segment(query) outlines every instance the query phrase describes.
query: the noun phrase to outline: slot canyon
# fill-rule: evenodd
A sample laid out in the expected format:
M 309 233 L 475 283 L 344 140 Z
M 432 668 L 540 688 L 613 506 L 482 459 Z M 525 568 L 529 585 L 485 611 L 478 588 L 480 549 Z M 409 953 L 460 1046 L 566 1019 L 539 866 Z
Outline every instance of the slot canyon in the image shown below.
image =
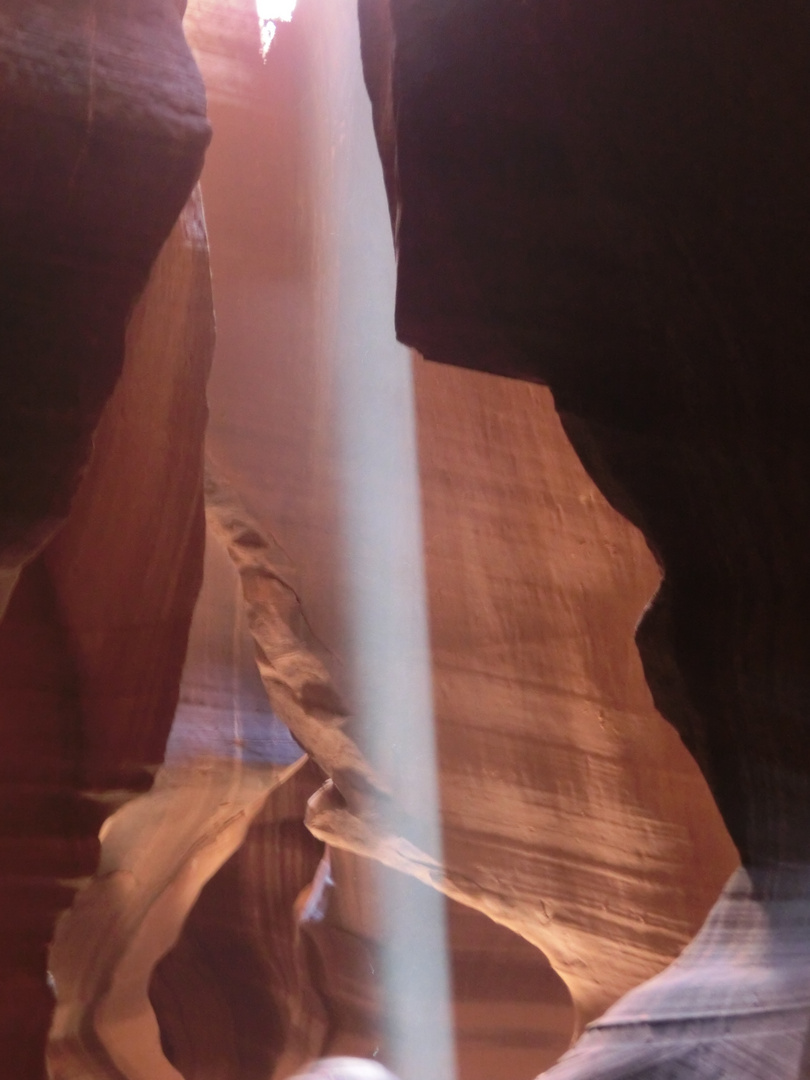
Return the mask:
M 0 0 L 0 1080 L 716 1080 L 810 1080 L 810 624 L 810 16 L 795 0 L 596 4 L 573 0 Z

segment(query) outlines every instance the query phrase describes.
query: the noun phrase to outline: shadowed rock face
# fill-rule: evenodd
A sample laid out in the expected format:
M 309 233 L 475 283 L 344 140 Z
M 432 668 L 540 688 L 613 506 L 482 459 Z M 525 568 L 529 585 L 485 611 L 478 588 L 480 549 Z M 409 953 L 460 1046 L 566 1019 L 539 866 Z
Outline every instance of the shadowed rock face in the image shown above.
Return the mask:
M 785 866 L 780 869 L 738 869 L 695 940 L 666 972 L 634 990 L 591 1026 L 575 1048 L 547 1075 L 555 1080 L 622 1080 L 627 1077 L 664 1078 L 733 1076 L 753 1080 L 770 1077 L 804 1080 L 810 1066 L 810 988 L 807 935 L 810 912 L 807 866 Z
M 65 518 L 87 462 L 99 417 L 120 375 L 126 351 L 139 371 L 118 403 L 124 408 L 98 437 L 99 456 L 74 516 L 73 533 L 28 567 L 0 632 L 2 801 L 0 901 L 4 940 L 0 965 L 0 1030 L 4 1074 L 27 1080 L 44 1076 L 44 1044 L 53 1002 L 45 981 L 46 950 L 58 913 L 72 901 L 78 883 L 95 869 L 105 803 L 84 798 L 88 787 L 102 793 L 149 784 L 146 768 L 159 761 L 172 715 L 193 599 L 199 581 L 202 543 L 200 442 L 206 407 L 201 393 L 210 356 L 210 307 L 189 331 L 195 245 L 205 230 L 179 237 L 157 287 L 165 292 L 149 316 L 140 311 L 126 340 L 126 324 L 155 259 L 194 187 L 209 136 L 202 85 L 184 40 L 177 0 L 150 0 L 136 5 L 110 0 L 36 0 L 0 3 L 0 613 L 22 565 L 39 553 Z M 161 426 L 166 421 L 175 432 L 170 475 Z M 165 497 L 174 501 L 172 521 L 156 522 L 155 511 Z M 173 331 L 166 332 L 166 307 L 172 309 Z
M 202 504 L 202 441 L 206 416 L 205 385 L 213 341 L 207 251 L 199 198 L 193 198 L 164 248 L 128 327 L 125 369 L 95 434 L 96 452 L 64 528 L 23 572 L 0 632 L 3 745 L 8 756 L 2 779 L 9 796 L 38 808 L 26 866 L 22 870 L 2 857 L 3 886 L 26 887 L 29 902 L 3 905 L 4 926 L 25 925 L 46 896 L 59 893 L 30 943 L 38 962 L 30 977 L 44 995 L 46 954 L 58 912 L 72 901 L 76 890 L 96 869 L 102 820 L 136 790 L 146 789 L 163 754 L 175 709 L 191 617 L 202 574 L 204 527 Z M 72 971 L 59 972 L 56 986 L 64 1002 L 99 956 L 87 940 Z M 49 999 L 40 1032 L 26 1041 L 33 1077 L 42 1075 L 45 1037 L 52 1003 Z M 56 1057 L 51 1062 L 54 1077 L 62 1075 Z M 59 968 L 52 954 L 47 966 Z
M 664 581 L 639 630 L 638 642 L 655 702 L 696 757 L 752 878 L 751 888 L 733 883 L 684 963 L 599 1021 L 558 1076 L 594 1080 L 693 1076 L 796 1077 L 807 1067 L 807 1012 L 785 1005 L 801 967 L 789 944 L 800 932 L 808 899 L 800 867 L 810 859 L 810 726 L 808 722 L 808 472 L 810 464 L 807 300 L 810 295 L 810 145 L 806 123 L 810 22 L 796 4 L 595 5 L 583 2 L 520 5 L 491 0 L 476 4 L 360 0 L 366 67 L 399 252 L 398 333 L 429 358 L 548 383 L 569 438 L 603 493 L 641 529 L 664 569 Z M 735 991 L 732 971 L 745 959 L 768 974 L 753 995 Z M 665 1023 L 669 1004 L 691 999 L 697 1014 Z M 645 1032 L 626 1022 L 630 1014 L 651 1017 Z
M 549 383 L 568 433 L 593 476 L 618 507 L 641 527 L 665 567 L 666 581 L 639 639 L 656 701 L 702 764 L 739 851 L 751 861 L 810 856 L 810 838 L 803 824 L 810 799 L 810 729 L 805 721 L 807 617 L 806 477 L 810 454 L 804 418 L 810 393 L 806 363 L 810 144 L 802 116 L 810 91 L 805 60 L 810 24 L 793 4 L 625 5 L 599 6 L 576 2 L 522 6 L 491 0 L 473 6 L 394 0 L 388 5 L 362 2 L 368 74 L 397 227 L 399 334 L 427 357 Z
M 658 581 L 655 566 L 639 535 L 601 499 L 564 437 L 546 388 L 414 361 L 424 504 L 447 863 L 427 875 L 421 853 L 395 864 L 517 932 L 545 951 L 571 988 L 581 1017 L 591 1017 L 674 957 L 699 925 L 735 860 L 693 761 L 651 705 L 632 643 L 633 626 Z M 217 294 L 218 352 L 210 389 L 209 451 L 225 484 L 210 486 L 211 507 L 239 567 L 263 677 L 275 709 L 332 778 L 340 795 L 359 804 L 377 780 L 353 742 L 351 703 L 341 706 L 343 635 L 334 498 L 333 379 L 320 322 L 319 247 L 317 101 L 313 101 L 318 5 L 302 0 L 292 24 L 281 26 L 265 65 L 259 60 L 257 27 L 249 0 L 221 8 L 198 1 L 189 7 L 189 30 L 208 82 L 216 134 L 203 180 Z M 386 846 L 324 798 L 309 821 L 330 845 L 386 861 Z M 355 1037 L 359 1010 L 339 1010 L 362 995 L 337 974 L 333 1008 L 346 1022 L 338 1034 Z M 366 41 L 370 80 L 385 71 L 385 55 Z M 176 1038 L 177 1054 L 202 1069 L 190 1036 Z M 564 1008 L 554 1017 L 560 1042 L 570 1033 L 570 1013 Z M 191 963 L 185 938 L 164 971 Z M 317 637 L 307 657 L 300 647 L 303 630 Z M 205 921 L 212 940 L 229 926 Z M 378 111 L 379 131 L 393 130 L 383 109 Z M 466 1067 L 483 1069 L 481 1057 L 469 1052 Z
M 452 901 L 446 906 L 452 976 L 454 1031 L 457 1074 L 461 1080 L 473 1080 L 498 1074 L 517 1080 L 531 1077 L 545 1064 L 555 1061 L 566 1045 L 572 1022 L 571 1000 L 564 985 L 538 949 L 472 907 Z M 314 883 L 302 913 L 302 931 L 311 951 L 310 970 L 331 1022 L 321 1053 L 332 1055 L 352 1054 L 390 1064 L 391 1055 L 386 1010 L 387 989 L 380 975 L 383 959 L 380 911 L 375 898 L 384 887 L 383 878 L 397 873 L 344 850 L 331 849 Z M 402 883 L 406 900 L 418 903 L 419 892 L 428 887 L 412 878 Z
M 575 995 L 581 1015 L 590 1018 L 675 956 L 696 930 L 734 863 L 733 853 L 692 759 L 651 705 L 632 642 L 633 627 L 657 584 L 656 566 L 638 533 L 600 497 L 563 435 L 547 388 L 439 366 L 415 358 L 414 365 L 448 878 L 442 883 L 455 899 L 492 914 L 547 952 Z M 260 665 L 276 708 L 348 800 L 374 786 L 375 778 L 354 745 L 350 703 L 341 708 L 333 689 L 342 691 L 345 630 L 341 616 L 332 421 L 335 402 L 327 345 L 316 331 L 320 318 L 316 153 L 308 143 L 317 139 L 311 73 L 317 33 L 317 5 L 301 0 L 293 22 L 281 26 L 264 66 L 246 1 L 218 11 L 200 2 L 189 7 L 190 28 L 210 90 L 215 134 L 203 179 L 217 299 L 217 358 L 209 387 L 212 415 L 207 444 L 215 464 L 250 514 L 223 506 L 235 526 L 231 539 L 261 652 Z M 290 637 L 292 598 L 290 583 L 319 642 L 320 666 L 308 668 Z M 316 824 L 331 845 L 362 844 L 345 818 Z
M 0 351 L 2 455 L 0 478 L 0 566 L 13 569 L 38 549 L 64 518 L 89 452 L 92 433 L 122 367 L 125 322 L 153 262 L 196 181 L 209 135 L 202 85 L 184 39 L 176 0 L 151 0 L 137 5 L 89 0 L 68 4 L 45 0 L 20 5 L 10 1 L 0 6 Z
M 299 893 L 311 884 L 323 847 L 304 829 L 303 818 L 306 800 L 323 780 L 321 771 L 309 762 L 270 795 L 250 826 L 242 846 L 207 885 L 186 922 L 178 945 L 157 965 L 149 993 L 160 1025 L 164 1052 L 186 1080 L 218 1077 L 251 1080 L 284 1075 L 322 1052 L 328 1020 L 320 999 L 310 985 L 311 972 L 304 956 L 296 921 L 296 903 Z
M 556 1074 L 569 1080 L 656 1080 L 732 1067 L 743 1080 L 794 1080 L 808 1064 L 805 986 L 807 738 L 804 726 L 806 377 L 801 365 L 806 284 L 806 26 L 788 6 L 600 9 L 587 5 L 360 0 L 366 65 L 400 257 L 399 334 L 431 358 L 550 384 L 568 434 L 605 494 L 646 533 L 667 574 L 641 639 L 653 694 L 699 760 L 748 868 L 734 879 L 697 942 L 678 964 L 599 1020 Z M 231 54 L 218 111 L 227 148 L 211 173 L 212 221 L 221 222 L 223 352 L 213 390 L 212 449 L 226 483 L 209 486 L 225 593 L 245 606 L 272 706 L 335 781 L 312 806 L 309 822 L 348 868 L 368 855 L 434 886 L 545 950 L 587 1018 L 673 957 L 692 932 L 732 857 L 691 760 L 651 707 L 629 644 L 632 623 L 656 584 L 641 538 L 597 494 L 564 440 L 546 388 L 415 362 L 446 851 L 442 865 L 398 836 L 378 836 L 350 812 L 379 781 L 353 741 L 351 714 L 339 701 L 341 631 L 330 434 L 331 376 L 320 332 L 318 211 L 301 208 L 319 187 L 302 127 L 318 114 L 306 81 L 315 71 L 316 8 L 302 0 L 300 21 L 280 31 L 267 70 L 259 65 L 252 3 L 233 5 L 253 67 Z M 124 323 L 198 171 L 208 132 L 199 84 L 170 2 L 0 5 L 0 439 L 0 544 L 7 583 L 31 556 L 0 632 L 0 735 L 4 756 L 2 1036 L 15 1077 L 40 1078 L 51 999 L 45 983 L 46 948 L 57 915 L 95 866 L 105 803 L 84 794 L 147 786 L 173 714 L 202 557 L 201 448 L 212 325 L 204 231 L 194 202 L 166 247 L 124 341 Z M 279 774 L 251 779 L 242 738 L 228 770 L 167 769 L 152 796 L 123 810 L 107 830 L 104 869 L 65 922 L 52 957 L 63 1006 L 50 1057 L 56 1078 L 94 1062 L 101 1074 L 176 1078 L 170 1059 L 203 1076 L 219 1069 L 287 1072 L 310 1052 L 355 1050 L 375 1021 L 361 977 L 321 982 L 336 1028 L 320 1047 L 323 1000 L 285 1016 L 299 988 L 264 950 L 271 932 L 256 908 L 277 901 L 280 950 L 296 964 L 290 900 L 318 853 L 295 814 L 265 801 Z M 193 1038 L 175 998 L 189 968 L 203 971 L 204 940 L 227 941 L 196 986 L 209 1041 Z M 311 930 L 328 967 L 347 924 L 365 936 L 345 872 L 334 890 L 334 925 Z M 202 884 L 249 831 L 249 842 L 214 880 L 153 985 L 166 1053 L 146 996 L 152 967 L 173 942 Z M 235 640 L 213 578 L 211 643 Z M 65 529 L 53 540 L 85 464 L 94 428 L 98 448 Z M 288 822 L 294 874 L 268 876 Z M 225 908 L 238 895 L 256 917 L 236 927 Z M 265 722 L 254 669 L 248 723 Z M 567 1004 L 552 1017 L 550 1046 L 568 1031 Z M 97 427 L 126 350 L 129 365 Z M 189 657 L 206 674 L 206 645 Z M 178 746 L 193 751 L 202 723 Z

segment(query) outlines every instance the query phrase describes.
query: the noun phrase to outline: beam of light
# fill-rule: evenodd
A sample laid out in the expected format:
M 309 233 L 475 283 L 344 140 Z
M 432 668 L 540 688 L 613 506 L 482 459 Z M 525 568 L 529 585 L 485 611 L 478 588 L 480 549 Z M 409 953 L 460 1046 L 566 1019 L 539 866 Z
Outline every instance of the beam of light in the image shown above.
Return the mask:
M 374 1061 L 351 1057 L 333 1057 L 318 1060 L 310 1064 L 289 1080 L 397 1080 L 386 1068 Z
M 441 859 L 441 836 L 423 550 L 412 365 L 409 351 L 396 342 L 394 324 L 396 269 L 388 206 L 361 64 L 356 0 L 302 0 L 296 17 L 305 20 L 312 47 L 313 152 L 317 164 L 325 346 L 333 357 L 339 443 L 337 466 L 341 478 L 344 560 L 350 627 L 350 660 L 362 749 L 392 793 L 392 805 L 420 828 L 420 848 Z M 402 1080 L 454 1080 L 455 1067 L 444 896 L 430 888 L 418 889 L 404 875 L 388 872 L 379 876 L 383 978 L 390 1065 Z
M 289 22 L 292 18 L 296 5 L 297 0 L 256 0 L 256 7 L 259 24 L 262 57 L 266 59 L 276 32 L 276 23 L 280 21 Z

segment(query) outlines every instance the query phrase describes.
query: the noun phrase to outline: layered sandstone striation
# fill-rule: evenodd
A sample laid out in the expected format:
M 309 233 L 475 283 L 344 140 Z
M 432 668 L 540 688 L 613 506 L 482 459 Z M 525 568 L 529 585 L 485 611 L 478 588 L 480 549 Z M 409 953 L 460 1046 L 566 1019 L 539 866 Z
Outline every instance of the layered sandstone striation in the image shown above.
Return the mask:
M 313 838 L 303 824 L 306 800 L 323 781 L 323 773 L 309 762 L 271 791 L 251 823 L 241 846 L 205 886 L 185 923 L 177 944 L 156 967 L 149 992 L 159 1025 L 164 1053 L 186 1080 L 201 1080 L 206 1077 L 241 1080 L 288 1076 L 294 1069 L 319 1056 L 335 1023 L 314 983 L 316 973 L 298 925 L 299 914 L 322 857 L 323 845 Z
M 475 908 L 453 901 L 446 906 L 453 992 L 453 1031 L 458 1077 L 465 1080 L 501 1073 L 515 1078 L 532 1077 L 541 1065 L 553 1063 L 566 1046 L 573 1017 L 569 993 L 540 951 Z M 391 893 L 390 884 L 380 880 L 400 872 L 336 847 L 329 852 L 328 863 L 313 884 L 301 925 L 318 952 L 317 985 L 332 1023 L 321 1053 L 331 1056 L 349 1055 L 384 1061 L 389 1061 L 386 985 L 379 975 L 382 961 L 381 937 L 383 922 L 376 897 Z M 419 904 L 419 892 L 428 887 L 414 878 L 406 878 L 403 893 L 406 903 Z
M 385 786 L 359 754 L 346 688 L 331 415 L 335 401 L 328 346 L 316 333 L 322 314 L 319 218 L 307 199 L 319 189 L 313 98 L 317 6 L 302 0 L 292 24 L 281 26 L 265 66 L 258 57 L 255 33 L 241 8 L 220 20 L 219 52 L 204 4 L 191 8 L 193 38 L 210 85 L 215 137 L 204 178 L 218 310 L 218 357 L 212 377 L 209 447 L 218 475 L 242 508 L 230 513 L 232 551 L 240 565 L 262 671 L 275 708 L 336 783 L 313 803 L 308 821 L 326 843 L 394 865 L 496 919 L 543 949 L 571 989 L 582 1022 L 673 959 L 695 932 L 735 863 L 735 856 L 694 760 L 652 706 L 632 642 L 633 627 L 659 583 L 655 564 L 639 534 L 608 505 L 581 467 L 562 432 L 548 389 L 486 375 L 441 369 L 416 357 L 414 371 L 418 413 L 446 857 L 434 864 L 418 844 L 418 821 L 409 834 L 379 835 L 355 811 Z M 386 9 L 364 10 L 367 67 L 381 141 L 396 131 L 386 98 L 385 26 L 369 34 L 369 17 Z M 467 280 L 454 263 L 426 260 L 421 294 L 432 291 L 436 303 Z M 305 664 L 290 636 L 295 597 L 302 602 L 311 657 Z M 399 224 L 401 312 L 407 310 L 406 223 Z M 445 64 L 425 62 L 420 70 L 438 79 Z M 478 38 L 459 27 L 458 49 Z M 444 168 L 436 137 L 431 145 L 437 171 Z M 490 184 L 492 213 L 506 214 Z M 487 312 L 479 290 L 469 304 Z M 508 294 L 518 269 L 498 288 Z M 389 180 L 397 172 L 384 154 Z M 407 42 L 418 52 L 419 31 Z
M 103 826 L 99 870 L 61 921 L 49 960 L 59 999 L 48 1053 L 52 1076 L 66 1080 L 74 1076 L 146 1078 L 175 1078 L 179 1075 L 164 1053 L 158 1026 L 148 995 L 154 967 L 175 944 L 203 887 L 242 844 L 253 819 L 262 811 L 269 794 L 293 776 L 305 760 L 286 728 L 273 718 L 256 671 L 235 568 L 216 538 L 208 535 L 203 581 L 195 608 L 165 762 L 158 771 L 152 790 L 120 808 Z M 200 979 L 192 980 L 182 1007 L 195 1008 Z M 197 495 L 200 490 L 200 441 L 196 441 Z M 214 1055 L 205 1068 L 221 1069 L 221 1059 Z M 214 1022 L 203 1013 L 202 1032 Z M 229 978 L 237 985 L 238 971 L 235 967 Z
M 0 4 L 0 518 L 0 611 L 6 604 L 22 567 L 26 566 L 2 627 L 2 843 L 0 881 L 4 948 L 0 965 L 3 1066 L 9 1076 L 40 1079 L 44 1074 L 44 1045 L 54 1000 L 46 982 L 46 951 L 57 917 L 96 865 L 99 827 L 113 800 L 148 783 L 147 769 L 160 759 L 176 701 L 177 683 L 202 558 L 200 443 L 205 414 L 204 385 L 210 357 L 210 304 L 200 320 L 198 293 L 199 214 L 192 208 L 163 261 L 160 282 L 126 330 L 135 302 L 199 175 L 209 132 L 201 83 L 182 34 L 180 12 L 175 0 L 153 0 L 137 6 L 88 0 L 69 5 L 39 1 Z M 120 375 L 126 353 L 133 373 L 119 400 L 124 416 L 108 417 L 93 464 L 88 467 L 95 428 Z M 81 476 L 89 469 L 73 529 L 56 548 L 44 548 L 67 516 Z M 175 331 L 164 340 L 150 321 L 165 322 L 169 309 Z M 172 522 L 161 520 L 164 498 L 173 499 Z M 177 436 L 169 452 L 168 430 Z
M 3 87 L 0 120 L 0 244 L 3 252 L 2 289 L 3 405 L 2 546 L 5 575 L 36 553 L 66 515 L 102 408 L 120 372 L 124 353 L 124 326 L 136 297 L 145 285 L 150 268 L 196 181 L 209 135 L 202 85 L 184 39 L 176 0 L 151 0 L 134 8 L 86 0 L 69 6 L 38 0 L 23 7 L 7 2 L 0 10 L 0 81 Z
M 402 898 L 430 887 L 448 896 L 460 1078 L 531 1077 L 589 1020 L 583 1040 L 550 1074 L 565 1080 L 625 1080 L 728 1072 L 747 1080 L 796 1080 L 808 1066 L 806 965 L 808 748 L 805 723 L 807 386 L 799 359 L 806 341 L 806 24 L 791 7 L 596 9 L 592 5 L 438 4 L 433 0 L 359 0 L 366 81 L 398 256 L 397 331 L 413 353 L 443 840 L 435 847 L 401 761 L 374 768 L 356 720 L 338 502 L 331 299 L 330 141 L 323 126 L 324 0 L 303 0 L 262 63 L 254 3 L 193 0 L 186 24 L 209 88 L 215 137 L 205 174 L 219 338 L 212 379 L 203 516 L 203 444 L 214 325 L 206 232 L 194 186 L 209 133 L 202 92 L 174 4 L 36 3 L 0 6 L 0 338 L 3 342 L 0 495 L 1 601 L 12 596 L 0 628 L 0 737 L 3 747 L 2 1036 L 13 1075 L 40 1080 L 56 986 L 49 1066 L 55 1080 L 282 1079 L 324 1053 L 389 1058 L 381 924 L 372 898 L 393 877 Z M 744 859 L 694 943 L 661 975 L 697 931 L 737 860 Z M 639 638 L 650 694 L 631 637 L 645 607 Z
M 740 868 L 731 878 L 696 939 L 666 972 L 631 992 L 589 1028 L 578 1044 L 548 1076 L 558 1080 L 579 1080 L 584 1077 L 644 1077 L 695 1076 L 785 1077 L 803 1080 L 810 1066 L 810 987 L 807 976 L 808 874 L 805 866 L 789 865 L 778 868 Z
M 4 776 L 3 924 L 11 947 L 4 952 L 5 1044 L 18 1076 L 43 1076 L 45 1040 L 54 999 L 46 984 L 46 953 L 57 917 L 97 867 L 99 829 L 106 815 L 137 791 L 146 789 L 163 754 L 175 709 L 189 626 L 202 572 L 204 527 L 202 501 L 202 441 L 206 419 L 205 386 L 213 342 L 207 252 L 199 199 L 191 200 L 165 247 L 127 330 L 125 369 L 94 436 L 96 451 L 64 529 L 24 571 L 2 624 L 2 732 L 6 749 Z
M 642 529 L 664 572 L 663 582 L 639 629 L 638 641 L 655 701 L 699 763 L 751 878 L 737 878 L 680 967 L 600 1022 L 560 1077 L 711 1076 L 722 1066 L 745 1078 L 797 1077 L 807 1025 L 801 990 L 794 1011 L 786 1003 L 800 968 L 790 946 L 804 922 L 810 746 L 805 714 L 807 626 L 806 476 L 810 455 L 805 416 L 810 390 L 805 366 L 809 141 L 799 118 L 806 110 L 808 23 L 793 5 L 669 6 L 560 4 L 518 6 L 493 0 L 471 7 L 392 0 L 361 4 L 366 66 L 399 250 L 398 332 L 429 358 L 548 383 L 567 433 L 588 470 L 612 504 Z M 689 1016 L 678 1015 L 686 996 L 694 1003 Z
M 703 766 L 738 846 L 747 860 L 804 859 L 805 831 L 788 825 L 802 799 L 805 729 L 790 702 L 799 702 L 804 546 L 799 525 L 804 499 L 800 477 L 807 450 L 800 421 L 807 385 L 799 356 L 806 333 L 803 314 L 806 138 L 792 135 L 808 84 L 802 58 L 807 26 L 792 8 L 714 7 L 698 25 L 691 11 L 661 9 L 647 19 L 634 9 L 586 12 L 584 4 L 520 10 L 492 0 L 471 13 L 392 1 L 388 28 L 369 18 L 369 49 L 395 48 L 394 88 L 375 92 L 380 130 L 396 133 L 396 185 L 391 189 L 398 222 L 400 332 L 428 356 L 548 382 L 578 452 L 618 506 L 640 525 L 665 566 L 666 580 L 640 638 L 654 693 Z M 475 326 L 474 340 L 461 344 L 462 330 Z M 487 66 L 505 77 L 482 80 Z M 791 763 L 779 748 L 790 743 Z

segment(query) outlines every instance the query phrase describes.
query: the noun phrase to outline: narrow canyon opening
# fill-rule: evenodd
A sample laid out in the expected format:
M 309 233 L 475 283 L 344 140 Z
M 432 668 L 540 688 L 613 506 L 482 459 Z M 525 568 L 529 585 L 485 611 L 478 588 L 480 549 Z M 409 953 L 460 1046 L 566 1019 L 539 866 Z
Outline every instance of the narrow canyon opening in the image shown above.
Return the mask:
M 79 1061 L 131 1080 L 284 1077 L 316 1056 L 349 1054 L 395 1065 L 380 896 L 403 906 L 413 953 L 439 893 L 447 895 L 453 1018 L 439 1014 L 462 1080 L 532 1077 L 554 1063 L 581 1024 L 674 957 L 704 916 L 733 862 L 702 781 L 675 736 L 653 711 L 631 640 L 634 622 L 657 586 L 658 573 L 639 535 L 610 509 L 584 472 L 561 430 L 548 390 L 491 375 L 441 367 L 407 354 L 405 389 L 393 390 L 391 423 L 412 379 L 429 610 L 444 849 L 425 813 L 424 753 L 395 735 L 415 709 L 430 714 L 409 644 L 370 661 L 383 684 L 375 707 L 397 711 L 375 746 L 349 718 L 360 696 L 345 644 L 363 633 L 351 625 L 340 453 L 340 374 L 334 366 L 328 261 L 336 127 L 324 124 L 324 41 L 319 0 L 300 0 L 299 8 L 190 0 L 184 26 L 205 80 L 213 136 L 201 182 L 216 322 L 216 346 L 207 391 L 206 563 L 167 757 L 152 791 L 119 811 L 105 825 L 101 875 L 63 921 L 51 961 L 61 1001 L 52 1038 L 51 1071 L 66 1078 Z M 362 520 L 364 485 L 378 503 L 392 484 L 390 515 L 403 512 L 402 463 L 377 480 L 366 472 L 351 517 Z M 362 758 L 370 753 L 390 816 L 363 831 L 379 782 Z M 425 1046 L 424 1016 L 437 1008 L 418 996 L 407 1039 Z M 377 366 L 393 342 L 393 308 L 388 327 L 369 339 Z M 362 246 L 392 245 L 386 213 Z M 89 952 L 84 985 L 76 982 L 77 956 Z M 387 589 L 385 563 L 370 578 L 375 591 Z M 360 366 L 356 393 L 368 390 L 371 368 Z M 377 154 L 363 164 L 382 190 Z M 447 1079 L 453 1066 L 434 1062 L 426 1072 Z M 88 942 L 100 936 L 106 945 L 103 963 Z M 423 1071 L 399 1054 L 405 1078 Z M 285 726 L 311 751 L 307 761 Z M 368 443 L 365 459 L 387 453 Z M 375 318 L 367 302 L 354 317 Z M 338 801 L 323 788 L 330 774 Z
M 361 1059 L 406 1080 L 621 1080 L 735 1074 L 735 1080 L 803 1080 L 810 1061 L 806 948 L 810 737 L 805 726 L 807 437 L 806 302 L 805 38 L 785 6 L 648 10 L 485 0 L 465 8 L 451 0 L 78 0 L 74 8 L 40 0 L 14 12 L 0 3 L 0 345 L 9 359 L 0 370 L 0 741 L 2 745 L 0 1037 L 16 1080 L 287 1080 L 327 1059 Z

